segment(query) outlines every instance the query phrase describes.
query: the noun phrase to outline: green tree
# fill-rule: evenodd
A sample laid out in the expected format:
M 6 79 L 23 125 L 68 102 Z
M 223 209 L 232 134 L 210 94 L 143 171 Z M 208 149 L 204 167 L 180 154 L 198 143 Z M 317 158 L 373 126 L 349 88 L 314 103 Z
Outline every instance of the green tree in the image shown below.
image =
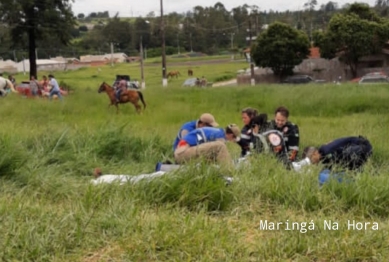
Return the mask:
M 315 41 L 315 45 L 319 47 L 322 57 L 329 59 L 331 59 L 337 56 L 345 63 L 349 66 L 353 77 L 357 77 L 357 69 L 360 58 L 365 56 L 379 53 L 389 38 L 389 25 L 388 21 L 383 19 L 378 16 L 365 4 L 351 4 L 344 14 L 335 14 L 331 19 L 328 28 L 322 35 L 317 34 Z
M 301 63 L 304 59 L 308 57 L 310 44 L 306 34 L 283 23 L 277 22 L 270 25 L 268 29 L 261 34 L 260 34 L 251 50 L 251 55 L 257 66 L 268 67 L 272 69 L 275 75 L 282 77 L 288 75 L 293 74 L 293 68 L 297 65 Z
M 63 44 L 68 44 L 71 38 L 71 32 L 75 25 L 75 18 L 71 10 L 70 0 L 20 0 L 16 1 L 10 0 L 2 0 L 0 4 L 0 20 L 10 26 L 13 40 L 16 44 L 24 34 L 28 36 L 28 44 L 30 67 L 30 75 L 37 75 L 36 56 L 35 54 L 36 44 L 37 39 L 44 39 L 49 36 L 56 36 Z
M 103 28 L 102 32 L 107 42 L 112 42 L 116 44 L 120 49 L 124 49 L 128 47 L 131 42 L 131 26 L 129 22 L 120 20 L 117 13 L 113 18 L 109 20 L 108 24 Z

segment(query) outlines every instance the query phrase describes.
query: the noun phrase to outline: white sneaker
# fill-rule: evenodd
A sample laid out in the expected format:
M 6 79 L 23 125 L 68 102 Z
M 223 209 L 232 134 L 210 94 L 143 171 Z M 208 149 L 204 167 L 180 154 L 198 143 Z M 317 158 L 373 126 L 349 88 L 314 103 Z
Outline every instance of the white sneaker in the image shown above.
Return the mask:
M 301 172 L 303 167 L 307 165 L 310 165 L 311 163 L 308 157 L 298 162 L 292 162 L 293 169 L 297 172 Z

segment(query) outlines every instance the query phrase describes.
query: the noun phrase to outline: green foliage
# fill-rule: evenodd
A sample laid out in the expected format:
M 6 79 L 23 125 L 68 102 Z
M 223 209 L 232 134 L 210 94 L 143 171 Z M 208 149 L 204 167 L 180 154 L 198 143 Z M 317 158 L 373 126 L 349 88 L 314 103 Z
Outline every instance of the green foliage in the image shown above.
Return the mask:
M 64 98 L 64 102 L 41 99 L 25 99 L 12 93 L 3 99 L 0 109 L 3 124 L 0 133 L 0 214 L 1 220 L 0 257 L 4 261 L 321 261 L 384 261 L 389 255 L 387 243 L 388 232 L 389 179 L 388 174 L 389 142 L 386 138 L 389 121 L 385 114 L 389 109 L 389 90 L 387 85 L 360 86 L 352 83 L 339 85 L 328 84 L 295 86 L 273 85 L 224 87 L 203 89 L 182 87 L 182 78 L 172 80 L 167 88 L 161 88 L 161 68 L 150 63 L 145 68 L 147 88 L 142 91 L 148 106 L 142 115 L 137 115 L 131 105 L 120 105 L 119 115 L 114 108 L 107 108 L 108 97 L 96 92 L 101 81 L 111 82 L 116 74 L 129 74 L 135 78 L 139 72 L 139 65 L 125 64 L 101 67 L 101 72 L 96 75 L 96 68 L 84 68 L 73 71 L 60 71 L 55 74 L 57 79 L 77 88 L 77 92 Z M 265 155 L 255 156 L 245 165 L 232 172 L 234 182 L 226 188 L 218 169 L 201 163 L 200 166 L 187 165 L 185 169 L 149 181 L 122 185 L 111 184 L 96 186 L 90 184 L 93 169 L 100 166 L 104 174 L 120 174 L 139 175 L 153 172 L 156 162 L 172 158 L 172 142 L 183 122 L 198 118 L 202 112 L 212 112 L 221 127 L 233 122 L 242 124 L 240 111 L 247 106 L 255 107 L 270 116 L 280 104 L 287 106 L 291 113 L 290 120 L 299 125 L 301 138 L 300 147 L 323 144 L 335 138 L 351 135 L 365 135 L 371 142 L 374 149 L 373 156 L 361 174 L 347 173 L 353 179 L 347 183 L 338 183 L 333 180 L 319 188 L 318 181 L 319 165 L 302 174 L 286 170 L 273 157 Z M 240 68 L 247 67 L 247 62 L 193 65 L 195 75 L 215 79 L 228 75 Z M 347 228 L 348 220 L 362 222 L 377 222 L 380 230 L 353 230 Z M 282 224 L 279 230 L 265 230 L 259 225 L 264 221 L 289 223 L 289 230 Z M 323 220 L 340 223 L 337 230 L 323 229 Z M 227 143 L 233 159 L 239 156 L 240 148 L 232 143 Z M 302 224 L 312 222 L 316 229 L 304 232 Z M 173 68 L 182 72 L 188 68 L 185 64 Z M 19 74 L 14 77 L 22 80 L 25 76 Z
M 316 35 L 316 45 L 320 47 L 322 57 L 330 59 L 338 55 L 345 63 L 349 65 L 353 75 L 356 76 L 359 59 L 364 56 L 379 53 L 389 38 L 389 21 L 378 17 L 374 12 L 370 10 L 368 6 L 361 4 L 352 4 L 345 14 L 335 14 L 331 19 L 326 32 L 322 35 Z
M 275 75 L 282 76 L 293 74 L 293 68 L 297 65 L 301 63 L 304 59 L 308 57 L 310 44 L 308 38 L 305 33 L 293 28 L 286 24 L 277 22 L 270 25 L 266 31 L 259 35 L 251 51 L 251 55 L 256 64 L 263 67 L 270 67 L 273 71 Z

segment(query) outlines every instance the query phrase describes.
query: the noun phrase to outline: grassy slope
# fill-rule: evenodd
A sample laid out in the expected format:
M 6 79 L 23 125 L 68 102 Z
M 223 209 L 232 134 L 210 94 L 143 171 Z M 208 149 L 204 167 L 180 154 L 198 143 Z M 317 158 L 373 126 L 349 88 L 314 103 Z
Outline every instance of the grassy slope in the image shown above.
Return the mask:
M 1 224 L 0 257 L 4 261 L 285 261 L 384 261 L 389 256 L 388 241 L 388 164 L 387 119 L 389 91 L 387 86 L 336 85 L 229 87 L 206 89 L 180 88 L 183 78 L 171 80 L 168 88 L 162 88 L 160 82 L 160 67 L 146 66 L 147 89 L 143 91 L 148 106 L 143 115 L 136 115 L 131 105 L 124 105 L 116 116 L 114 108 L 107 109 L 108 100 L 105 94 L 97 94 L 98 84 L 104 80 L 111 83 L 114 74 L 128 73 L 136 78 L 140 68 L 136 65 L 123 65 L 112 68 L 104 67 L 100 73 L 93 68 L 70 72 L 55 73 L 58 80 L 63 80 L 76 88 L 75 93 L 65 98 L 65 102 L 26 99 L 13 95 L 3 99 L 0 111 L 3 123 L 0 139 L 0 210 Z M 173 179 L 168 177 L 147 185 L 104 186 L 95 188 L 88 184 L 93 167 L 99 166 L 107 173 L 121 173 L 136 174 L 152 172 L 156 162 L 171 157 L 171 144 L 178 129 L 183 122 L 196 118 L 205 111 L 212 112 L 223 126 L 233 122 L 241 124 L 240 111 L 243 107 L 253 106 L 271 115 L 275 107 L 281 104 L 289 106 L 292 120 L 300 125 L 301 146 L 324 143 L 336 137 L 361 134 L 367 136 L 374 144 L 374 157 L 364 173 L 354 183 L 344 184 L 332 183 L 320 190 L 317 185 L 318 167 L 307 174 L 296 174 L 287 172 L 269 157 L 263 156 L 254 161 L 252 167 L 237 171 L 234 175 L 238 180 L 232 187 L 226 187 L 215 177 L 218 172 L 212 169 L 192 170 Z M 297 230 L 264 231 L 260 229 L 260 221 L 265 219 L 276 222 L 315 222 L 315 229 L 304 233 Z M 244 64 L 201 65 L 195 70 L 212 80 L 241 68 Z M 347 231 L 347 220 L 379 222 L 379 230 Z M 339 221 L 339 230 L 323 230 L 323 220 Z M 239 149 L 234 145 L 228 145 L 236 157 Z M 184 73 L 187 67 L 176 67 Z

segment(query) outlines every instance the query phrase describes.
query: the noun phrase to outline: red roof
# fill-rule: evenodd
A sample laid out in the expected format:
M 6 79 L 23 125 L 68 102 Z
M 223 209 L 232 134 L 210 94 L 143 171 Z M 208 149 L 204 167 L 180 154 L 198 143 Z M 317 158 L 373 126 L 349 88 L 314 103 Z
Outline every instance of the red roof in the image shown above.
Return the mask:
M 320 58 L 320 49 L 317 47 L 313 47 L 311 48 L 310 49 L 310 53 L 309 58 Z

